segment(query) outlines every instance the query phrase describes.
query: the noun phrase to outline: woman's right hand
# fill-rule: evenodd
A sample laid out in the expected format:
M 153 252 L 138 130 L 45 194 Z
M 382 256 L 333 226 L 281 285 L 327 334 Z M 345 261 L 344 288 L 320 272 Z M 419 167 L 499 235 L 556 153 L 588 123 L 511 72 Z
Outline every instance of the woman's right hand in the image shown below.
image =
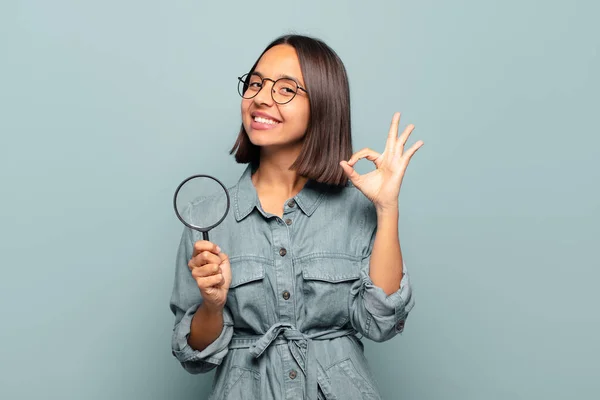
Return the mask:
M 203 306 L 207 307 L 210 311 L 220 312 L 225 305 L 229 288 L 231 283 L 231 270 L 228 256 L 220 250 L 218 246 L 211 242 L 203 240 L 195 242 L 193 254 L 188 264 L 193 277 L 196 281 L 204 301 Z

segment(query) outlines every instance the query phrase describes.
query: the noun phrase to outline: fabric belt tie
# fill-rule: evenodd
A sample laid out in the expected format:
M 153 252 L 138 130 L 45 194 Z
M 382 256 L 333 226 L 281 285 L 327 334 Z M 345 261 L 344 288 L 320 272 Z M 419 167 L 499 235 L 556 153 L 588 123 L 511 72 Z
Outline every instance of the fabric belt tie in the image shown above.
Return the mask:
M 296 329 L 292 324 L 280 322 L 272 325 L 264 335 L 256 335 L 248 336 L 234 335 L 229 346 L 230 349 L 249 348 L 252 356 L 258 359 L 271 344 L 283 344 L 287 343 L 290 352 L 306 377 L 306 392 L 309 400 L 317 400 L 317 368 L 323 371 L 322 367 L 317 361 L 312 342 L 314 340 L 328 340 L 356 334 L 356 330 L 330 330 L 307 335 Z

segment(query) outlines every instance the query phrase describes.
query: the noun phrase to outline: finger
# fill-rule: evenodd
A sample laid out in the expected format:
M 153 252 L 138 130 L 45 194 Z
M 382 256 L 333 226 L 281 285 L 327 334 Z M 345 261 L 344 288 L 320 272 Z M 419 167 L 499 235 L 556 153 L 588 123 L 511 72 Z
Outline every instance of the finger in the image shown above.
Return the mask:
M 223 283 L 223 278 L 222 274 L 216 274 L 218 275 L 213 275 L 208 277 L 204 277 L 198 278 L 196 280 L 198 286 L 201 290 L 220 285 Z
M 400 136 L 397 142 L 396 147 L 397 145 L 396 152 L 402 155 L 403 151 L 404 151 L 404 147 L 410 135 L 413 131 L 415 127 L 413 124 L 409 124 Z
M 221 258 L 218 255 L 208 251 L 204 251 L 194 257 L 193 258 L 195 265 L 200 266 L 206 264 L 218 264 L 221 262 Z
M 345 174 L 350 180 L 354 185 L 358 187 L 360 184 L 361 175 L 356 172 L 352 166 L 348 164 L 349 163 L 345 161 L 341 161 L 340 164 Z
M 229 258 L 225 253 L 221 252 L 218 256 L 220 261 L 219 262 L 220 264 L 225 263 L 229 263 Z
M 220 264 L 220 257 L 211 253 L 207 252 L 203 252 L 191 258 L 188 263 L 188 267 L 191 269 L 200 267 L 206 264 Z
M 386 143 L 385 152 L 388 154 L 394 154 L 398 133 L 398 128 L 401 114 L 397 111 L 393 116 Z
M 365 148 L 353 154 L 349 160 L 348 159 L 348 164 L 353 167 L 358 160 L 365 158 L 373 162 L 378 168 L 381 163 L 381 156 L 383 155 L 369 148 Z
M 218 274 L 222 272 L 220 266 L 215 264 L 208 264 L 206 265 L 201 267 L 197 267 L 192 269 L 192 276 L 194 279 L 202 277 L 206 277 Z
M 424 144 L 423 140 L 419 140 L 404 153 L 403 158 L 405 159 L 407 164 L 419 148 L 421 148 Z
M 229 258 L 225 253 L 220 253 L 221 262 L 220 264 L 221 272 L 223 276 L 224 280 L 224 283 L 226 283 L 228 288 L 231 281 L 231 269 L 230 265 Z
M 219 254 L 221 250 L 220 247 L 213 243 L 209 241 L 203 240 L 199 240 L 194 243 L 194 247 L 193 256 L 194 257 L 204 251 L 209 251 L 215 254 Z

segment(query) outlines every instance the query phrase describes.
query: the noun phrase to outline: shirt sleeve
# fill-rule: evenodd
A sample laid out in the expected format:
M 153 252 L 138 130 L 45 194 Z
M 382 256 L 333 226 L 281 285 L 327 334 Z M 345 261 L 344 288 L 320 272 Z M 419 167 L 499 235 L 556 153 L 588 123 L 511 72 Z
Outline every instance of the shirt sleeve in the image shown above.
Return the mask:
M 369 244 L 364 250 L 361 265 L 360 279 L 352 286 L 350 294 L 350 320 L 354 329 L 365 337 L 377 342 L 386 341 L 403 332 L 406 320 L 415 303 L 412 294 L 412 289 L 409 274 L 405 263 L 403 263 L 403 276 L 398 290 L 388 296 L 382 289 L 374 284 L 369 276 L 371 255 L 377 227 L 377 217 L 374 206 L 370 205 L 365 208 L 366 220 L 363 231 L 365 242 Z
M 174 284 L 170 302 L 170 308 L 175 317 L 172 335 L 172 353 L 187 372 L 194 374 L 205 373 L 219 365 L 228 352 L 228 347 L 233 334 L 233 321 L 230 311 L 225 307 L 223 311 L 223 317 L 224 325 L 220 335 L 217 339 L 202 351 L 195 350 L 187 343 L 192 320 L 197 310 L 202 303 L 202 298 L 196 282 L 193 278 L 187 264 L 193 254 L 194 234 L 189 228 L 184 228 L 177 254 Z

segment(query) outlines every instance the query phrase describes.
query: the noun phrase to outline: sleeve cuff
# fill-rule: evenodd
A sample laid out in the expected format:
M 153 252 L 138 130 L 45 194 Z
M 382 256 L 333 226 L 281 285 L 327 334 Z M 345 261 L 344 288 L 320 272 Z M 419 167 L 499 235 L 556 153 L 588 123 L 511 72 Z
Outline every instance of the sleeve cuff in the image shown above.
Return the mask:
M 388 319 L 391 317 L 395 320 L 395 329 L 398 334 L 404 330 L 404 324 L 410 311 L 414 306 L 414 301 L 412 297 L 412 291 L 409 274 L 404 264 L 403 271 L 403 275 L 399 290 L 387 296 L 383 290 L 374 284 L 368 274 L 363 275 L 363 288 L 362 295 L 365 309 L 375 318 Z
M 174 329 L 172 343 L 173 354 L 182 364 L 197 363 L 209 363 L 215 365 L 220 365 L 228 350 L 228 346 L 231 340 L 233 333 L 233 321 L 230 313 L 225 307 L 223 310 L 223 319 L 224 325 L 220 335 L 211 344 L 201 351 L 194 350 L 189 344 L 187 340 L 190 332 L 192 319 L 200 304 L 197 304 L 188 309 L 184 316 Z

